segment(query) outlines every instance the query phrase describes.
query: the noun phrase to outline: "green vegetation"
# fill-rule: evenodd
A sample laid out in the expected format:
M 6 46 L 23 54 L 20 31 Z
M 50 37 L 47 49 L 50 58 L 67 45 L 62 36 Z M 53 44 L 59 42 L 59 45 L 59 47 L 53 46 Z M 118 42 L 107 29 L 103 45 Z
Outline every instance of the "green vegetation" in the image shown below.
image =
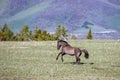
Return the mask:
M 3 40 L 4 39 L 6 41 L 11 41 L 13 38 L 14 33 L 13 33 L 11 29 L 9 29 L 7 24 L 6 23 L 2 26 L 4 27 L 0 30 L 0 35 L 1 33 L 0 38 L 1 36 Z
M 83 64 L 76 64 L 72 63 L 75 62 L 75 57 L 71 56 L 64 56 L 64 63 L 61 62 L 60 57 L 57 62 L 56 59 L 56 57 L 59 51 L 57 51 L 56 46 L 56 41 L 43 41 L 37 42 L 33 41 L 29 42 L 0 42 L 0 80 L 120 80 L 120 41 L 110 41 L 112 40 L 106 41 L 87 40 L 83 40 L 77 41 L 79 40 L 75 40 L 71 41 L 67 41 L 72 45 L 78 47 L 83 47 L 87 49 L 89 51 L 90 57 L 89 59 L 85 59 L 83 53 L 81 57 L 81 61 Z
M 0 30 L 0 41 L 52 41 L 60 39 L 67 39 L 68 35 L 70 38 L 70 36 L 67 32 L 69 31 L 62 25 L 58 25 L 56 28 L 56 29 L 55 33 L 51 34 L 47 31 L 45 30 L 40 29 L 37 25 L 34 30 L 35 31 L 30 30 L 28 25 L 24 25 L 23 27 L 19 32 L 15 33 L 10 29 L 6 23 L 5 23 L 1 29 Z M 87 39 L 92 39 L 92 34 L 91 27 L 88 32 Z M 72 40 L 76 40 L 78 38 L 73 34 L 72 33 L 71 38 Z
M 69 35 L 67 33 L 68 29 L 67 31 L 64 26 L 58 25 L 58 27 L 57 27 L 55 35 L 57 40 L 63 36 L 65 38 Z
M 71 39 L 73 40 L 77 40 L 77 37 L 75 35 L 71 35 Z
M 0 30 L 0 41 L 49 41 L 58 40 L 61 36 L 66 37 L 68 36 L 67 31 L 64 26 L 61 26 L 59 25 L 56 30 L 55 34 L 50 34 L 48 31 L 39 29 L 37 26 L 35 28 L 33 32 L 30 30 L 28 25 L 24 25 L 22 29 L 18 32 L 15 34 L 14 34 L 12 30 L 8 28 L 8 24 L 7 26 L 6 22 Z
M 87 39 L 92 39 L 92 32 L 90 27 L 87 37 Z
M 28 25 L 24 25 L 23 29 L 19 31 L 21 32 L 17 34 L 16 39 L 17 40 L 24 41 L 30 39 L 32 37 L 29 37 L 33 34 L 30 34 L 29 28 Z

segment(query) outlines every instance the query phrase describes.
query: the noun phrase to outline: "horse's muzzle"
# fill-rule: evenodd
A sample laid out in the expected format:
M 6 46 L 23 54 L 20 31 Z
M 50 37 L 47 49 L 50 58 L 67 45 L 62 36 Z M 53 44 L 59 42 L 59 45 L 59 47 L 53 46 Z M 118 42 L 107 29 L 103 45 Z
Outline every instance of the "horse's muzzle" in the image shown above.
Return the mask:
M 59 50 L 61 46 L 58 45 L 57 48 Z

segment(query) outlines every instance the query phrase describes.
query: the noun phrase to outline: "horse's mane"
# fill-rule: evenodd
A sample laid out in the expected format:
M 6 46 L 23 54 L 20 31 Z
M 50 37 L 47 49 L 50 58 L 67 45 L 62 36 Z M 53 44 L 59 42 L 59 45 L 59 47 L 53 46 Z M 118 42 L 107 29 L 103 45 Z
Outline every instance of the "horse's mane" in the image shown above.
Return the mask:
M 69 45 L 67 41 L 61 40 L 59 40 L 59 42 L 63 42 L 67 44 L 68 45 Z

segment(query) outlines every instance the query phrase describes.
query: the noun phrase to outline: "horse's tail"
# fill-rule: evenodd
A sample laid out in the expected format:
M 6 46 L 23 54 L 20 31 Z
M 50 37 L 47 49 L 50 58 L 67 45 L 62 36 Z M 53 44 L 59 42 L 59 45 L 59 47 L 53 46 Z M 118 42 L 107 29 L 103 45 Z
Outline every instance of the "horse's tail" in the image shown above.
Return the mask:
M 87 60 L 89 58 L 89 54 L 87 50 L 85 49 L 80 50 L 85 53 L 84 56 Z

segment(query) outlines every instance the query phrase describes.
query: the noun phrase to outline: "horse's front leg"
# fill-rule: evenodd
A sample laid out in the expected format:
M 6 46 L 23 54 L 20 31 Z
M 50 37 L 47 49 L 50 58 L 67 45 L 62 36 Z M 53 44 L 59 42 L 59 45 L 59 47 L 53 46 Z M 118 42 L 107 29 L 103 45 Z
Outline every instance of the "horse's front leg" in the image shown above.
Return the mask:
M 62 52 L 61 52 L 57 55 L 56 60 L 58 60 L 60 54 L 62 54 Z
M 63 57 L 65 54 L 66 53 L 62 53 L 61 57 L 62 63 L 64 61 L 63 58 Z

